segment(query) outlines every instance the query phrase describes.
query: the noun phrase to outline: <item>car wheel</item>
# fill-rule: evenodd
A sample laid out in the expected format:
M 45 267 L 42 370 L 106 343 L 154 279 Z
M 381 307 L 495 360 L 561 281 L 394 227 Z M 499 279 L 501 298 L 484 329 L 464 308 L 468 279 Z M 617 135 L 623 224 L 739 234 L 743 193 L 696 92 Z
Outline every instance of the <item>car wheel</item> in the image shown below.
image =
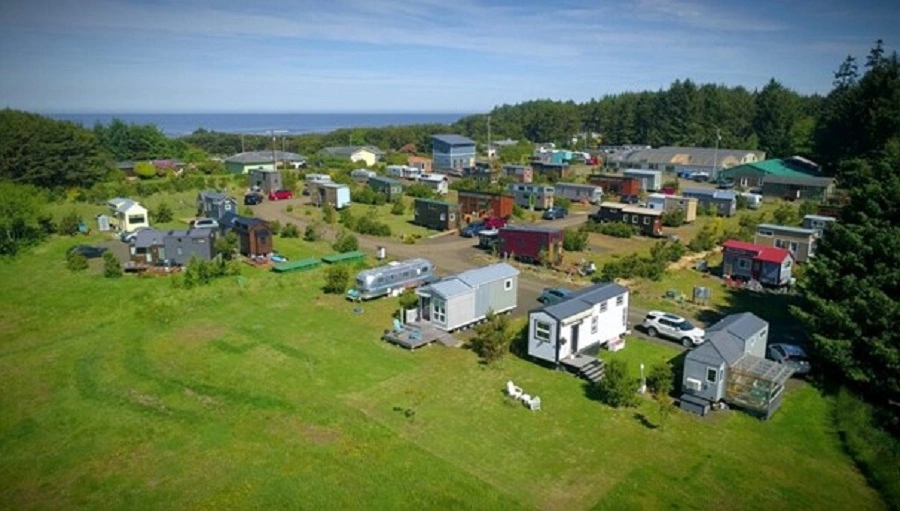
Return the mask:
M 647 330 L 647 334 L 652 337 L 656 337 L 658 334 L 658 333 L 657 329 L 653 327 L 649 327 Z
M 686 348 L 690 348 L 693 344 L 693 341 L 689 338 L 686 337 L 681 340 L 682 345 Z

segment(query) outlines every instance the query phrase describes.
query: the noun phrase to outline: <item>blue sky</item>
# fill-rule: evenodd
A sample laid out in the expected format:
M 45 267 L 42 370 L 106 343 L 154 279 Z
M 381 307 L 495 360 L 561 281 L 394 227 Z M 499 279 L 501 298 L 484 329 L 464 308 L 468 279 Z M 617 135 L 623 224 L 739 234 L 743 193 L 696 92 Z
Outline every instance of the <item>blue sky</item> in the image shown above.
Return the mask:
M 828 92 L 834 70 L 848 53 L 862 60 L 875 39 L 882 38 L 890 51 L 900 42 L 900 2 L 865 0 L 716 0 L 566 0 L 558 1 L 510 0 L 273 0 L 257 3 L 244 0 L 6 0 L 0 3 L 0 100 L 9 107 L 48 113 L 97 112 L 121 113 L 206 112 L 481 112 L 499 104 L 542 98 L 584 100 L 618 92 L 665 88 L 677 78 L 758 88 L 773 77 L 801 93 Z

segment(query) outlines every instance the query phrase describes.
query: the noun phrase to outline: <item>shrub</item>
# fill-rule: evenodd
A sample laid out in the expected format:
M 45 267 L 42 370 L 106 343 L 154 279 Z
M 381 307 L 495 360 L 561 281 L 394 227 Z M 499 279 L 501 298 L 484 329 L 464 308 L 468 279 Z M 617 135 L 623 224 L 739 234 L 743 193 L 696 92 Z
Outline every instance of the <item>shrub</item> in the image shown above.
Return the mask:
M 243 206 L 245 207 L 241 208 L 241 213 L 240 211 L 241 216 L 250 217 L 254 217 L 254 213 L 252 209 L 248 206 Z
M 58 225 L 58 233 L 61 235 L 76 235 L 79 231 L 79 227 L 82 221 L 81 216 L 74 210 L 63 216 Z
M 404 189 L 404 194 L 411 197 L 419 198 L 423 198 L 430 199 L 435 197 L 435 193 L 429 186 L 422 183 L 413 183 Z
M 581 228 L 576 229 L 568 228 L 564 230 L 563 247 L 566 251 L 583 251 L 587 245 L 588 237 L 587 229 Z
M 633 407 L 637 405 L 637 397 L 638 379 L 630 375 L 626 361 L 619 359 L 608 359 L 605 366 L 604 377 L 598 384 L 598 388 L 600 396 L 603 402 L 613 407 Z
M 414 309 L 418 307 L 419 298 L 417 294 L 411 289 L 407 289 L 400 295 L 399 300 L 399 305 L 402 310 Z
M 706 224 L 700 231 L 695 237 L 695 238 L 688 243 L 688 248 L 694 252 L 701 252 L 713 249 L 716 245 L 716 228 L 711 224 Z
M 358 250 L 359 246 L 356 236 L 351 233 L 343 232 L 333 244 L 333 249 L 340 253 L 354 251 Z
M 68 269 L 74 272 L 77 271 L 82 271 L 88 268 L 88 259 L 78 252 L 72 251 L 67 254 L 66 259 L 66 265 Z
M 356 190 L 351 193 L 351 200 L 355 203 L 375 205 L 381 205 L 386 203 L 387 199 L 385 195 L 376 191 L 370 187 L 366 186 Z
M 749 200 L 745 195 L 738 194 L 736 197 L 736 206 L 737 210 L 744 210 L 749 208 Z
M 216 253 L 222 258 L 227 261 L 233 259 L 237 253 L 238 247 L 238 238 L 236 233 L 230 230 L 226 235 L 217 237 L 214 246 Z
M 509 351 L 516 334 L 510 325 L 509 317 L 502 314 L 498 315 L 489 311 L 484 322 L 475 327 L 475 333 L 469 342 L 473 349 L 485 363 L 492 364 L 500 360 Z
M 620 222 L 599 223 L 593 222 L 589 222 L 586 228 L 605 235 L 621 238 L 629 238 L 635 234 L 636 230 L 632 225 Z
M 572 201 L 565 197 L 554 197 L 554 205 L 561 207 L 567 210 L 570 210 L 572 205 Z
M 405 214 L 406 210 L 406 206 L 401 197 L 400 199 L 394 201 L 390 212 L 392 215 L 396 215 L 401 216 Z
M 269 227 L 271 231 L 272 232 L 276 234 L 280 233 L 282 231 L 282 227 L 281 223 L 277 220 L 270 220 L 272 221 L 268 221 Z
M 672 211 L 663 213 L 661 217 L 663 226 L 670 227 L 678 227 L 682 226 L 685 222 L 685 212 L 679 208 Z
M 513 210 L 512 214 L 515 218 L 520 219 L 524 219 L 526 214 L 526 210 L 517 204 L 513 206 Z
M 325 275 L 326 282 L 323 290 L 325 293 L 334 294 L 341 294 L 345 293 L 349 285 L 350 279 L 350 272 L 348 267 L 342 264 L 330 265 L 326 270 Z
M 104 269 L 104 276 L 108 278 L 117 278 L 123 275 L 122 265 L 117 256 L 110 251 L 108 251 L 103 253 Z
M 171 222 L 173 218 L 174 214 L 170 206 L 165 202 L 161 202 L 158 206 L 153 216 L 155 221 L 162 223 Z
M 816 214 L 818 207 L 816 202 L 807 200 L 801 203 L 798 209 L 798 215 L 801 220 L 805 215 Z
M 671 365 L 665 361 L 660 361 L 650 367 L 646 377 L 646 384 L 649 391 L 654 394 L 669 395 L 674 388 L 674 374 Z
M 308 224 L 305 229 L 303 238 L 305 241 L 312 242 L 318 241 L 321 237 L 321 233 L 318 225 L 314 223 L 312 224 Z
M 181 283 L 183 287 L 189 289 L 195 286 L 206 285 L 215 279 L 240 274 L 240 265 L 235 261 L 229 261 L 220 256 L 212 260 L 202 260 L 192 257 L 182 272 L 182 278 Z
M 391 236 L 391 231 L 390 226 L 382 222 L 376 220 L 370 216 L 362 216 L 355 222 L 354 229 L 355 231 L 361 234 L 366 234 L 370 235 L 387 237 Z
M 678 179 L 672 179 L 674 180 L 670 180 L 663 183 L 663 188 L 670 188 L 674 190 L 676 192 L 678 192 L 680 188 L 680 183 Z
M 287 205 L 285 209 L 287 213 L 288 211 L 289 213 L 294 211 L 294 206 L 289 204 L 290 205 Z
M 284 225 L 281 230 L 280 234 L 282 238 L 299 238 L 300 234 L 297 225 L 289 222 Z
M 797 209 L 791 203 L 782 203 L 773 213 L 773 220 L 778 225 L 783 225 L 787 226 L 792 225 L 798 222 L 798 214 Z

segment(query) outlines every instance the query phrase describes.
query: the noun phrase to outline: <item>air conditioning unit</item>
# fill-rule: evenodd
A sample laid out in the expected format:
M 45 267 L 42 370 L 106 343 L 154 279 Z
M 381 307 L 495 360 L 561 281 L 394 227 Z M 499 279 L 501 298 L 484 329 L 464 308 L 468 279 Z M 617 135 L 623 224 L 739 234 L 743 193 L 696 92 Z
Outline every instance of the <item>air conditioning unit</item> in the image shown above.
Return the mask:
M 701 390 L 702 384 L 701 380 L 693 378 L 686 378 L 685 381 L 685 386 L 684 384 L 686 390 L 699 391 Z

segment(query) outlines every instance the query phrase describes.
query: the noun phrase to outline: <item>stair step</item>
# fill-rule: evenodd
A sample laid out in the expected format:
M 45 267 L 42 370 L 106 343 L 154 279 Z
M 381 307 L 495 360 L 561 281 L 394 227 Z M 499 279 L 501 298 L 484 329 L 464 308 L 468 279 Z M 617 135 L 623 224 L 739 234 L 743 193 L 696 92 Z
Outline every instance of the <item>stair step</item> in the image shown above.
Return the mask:
M 602 368 L 598 368 L 594 367 L 596 368 L 591 368 L 586 370 L 582 370 L 581 373 L 582 375 L 589 376 L 595 374 L 604 372 Z

